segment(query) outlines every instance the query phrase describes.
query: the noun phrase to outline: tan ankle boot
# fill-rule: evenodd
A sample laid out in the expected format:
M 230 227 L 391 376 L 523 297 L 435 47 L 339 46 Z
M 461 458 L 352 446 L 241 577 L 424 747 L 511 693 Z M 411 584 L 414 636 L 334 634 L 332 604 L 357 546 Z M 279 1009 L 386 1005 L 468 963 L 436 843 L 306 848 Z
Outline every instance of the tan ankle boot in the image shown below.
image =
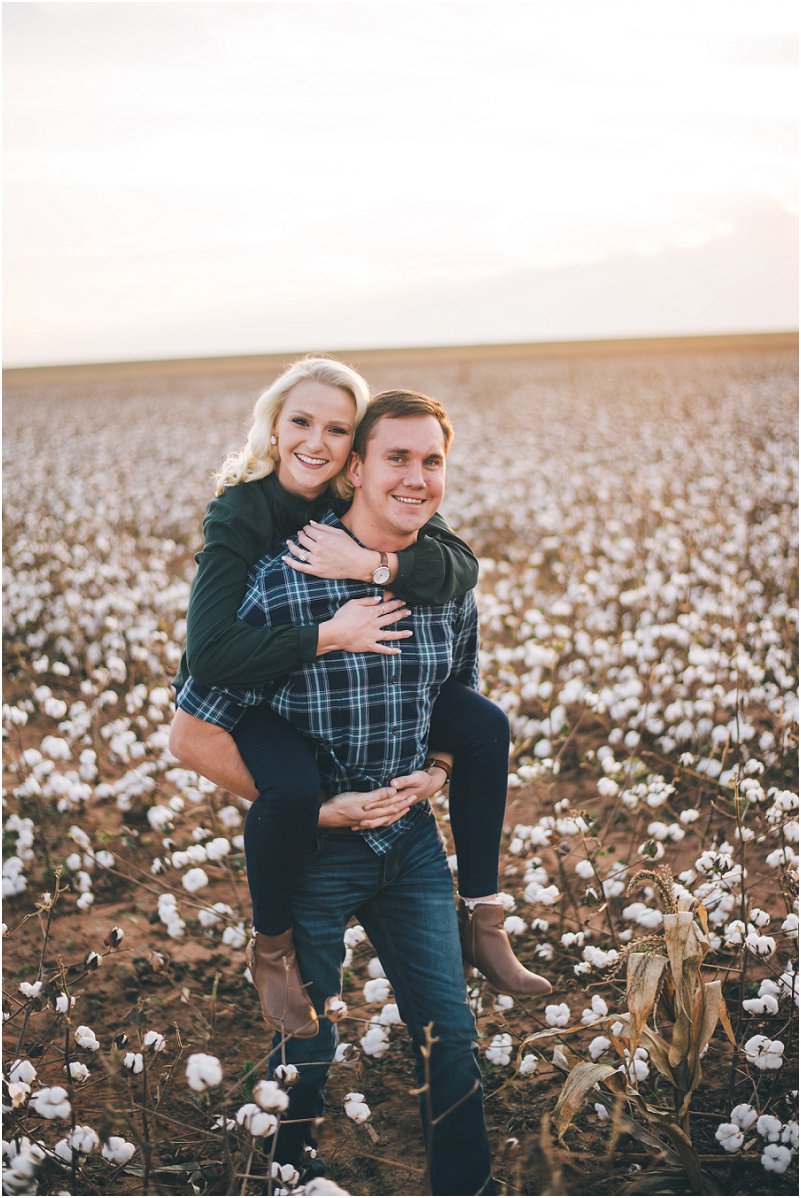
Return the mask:
M 471 910 L 460 898 L 459 905 L 459 923 L 463 958 L 468 964 L 477 968 L 497 991 L 513 996 L 530 997 L 547 995 L 552 989 L 550 983 L 544 978 L 527 970 L 515 956 L 504 927 L 504 910 L 501 903 L 478 903 Z
M 294 947 L 292 931 L 290 929 L 279 935 L 271 936 L 256 932 L 246 948 L 246 957 L 260 1001 L 262 1016 L 268 1025 L 284 1034 L 307 1038 L 315 1036 L 319 1029 L 318 1018 L 309 999 L 301 977 Z

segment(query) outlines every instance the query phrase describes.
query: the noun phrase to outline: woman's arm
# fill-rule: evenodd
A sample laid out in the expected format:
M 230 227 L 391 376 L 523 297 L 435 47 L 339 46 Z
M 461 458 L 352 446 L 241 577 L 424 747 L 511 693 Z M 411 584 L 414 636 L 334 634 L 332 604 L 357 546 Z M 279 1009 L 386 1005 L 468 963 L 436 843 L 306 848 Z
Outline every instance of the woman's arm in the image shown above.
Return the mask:
M 411 603 L 439 605 L 446 603 L 465 594 L 476 586 L 479 571 L 478 562 L 470 547 L 456 535 L 440 515 L 436 514 L 421 530 L 414 545 L 398 553 L 398 574 L 389 585 L 394 593 Z
M 259 483 L 246 483 L 229 489 L 209 505 L 204 526 L 206 544 L 197 559 L 198 569 L 192 587 L 187 618 L 186 667 L 198 684 L 234 687 L 263 685 L 293 672 L 322 654 L 337 650 L 397 654 L 398 649 L 387 643 L 407 638 L 410 631 L 393 631 L 389 626 L 408 615 L 401 600 L 391 600 L 380 606 L 370 598 L 346 602 L 330 620 L 317 624 L 271 628 L 251 626 L 236 617 L 246 590 L 250 566 L 285 532 L 275 524 L 263 491 L 252 490 Z
M 441 516 L 435 515 L 420 531 L 415 544 L 398 552 L 385 555 L 390 577 L 383 585 L 410 604 L 443 604 L 463 595 L 475 587 L 478 577 L 478 562 L 470 548 L 454 534 Z M 360 546 L 345 530 L 310 521 L 288 544 L 290 552 L 282 559 L 298 572 L 333 579 L 349 578 L 371 582 L 372 572 L 383 562 L 379 551 Z

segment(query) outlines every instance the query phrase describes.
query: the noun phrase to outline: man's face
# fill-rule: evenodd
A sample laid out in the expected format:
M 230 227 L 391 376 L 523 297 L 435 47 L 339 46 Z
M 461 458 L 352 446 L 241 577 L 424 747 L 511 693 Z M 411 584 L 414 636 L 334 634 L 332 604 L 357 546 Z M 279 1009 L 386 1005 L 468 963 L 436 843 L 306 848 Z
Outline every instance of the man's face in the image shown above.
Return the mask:
M 437 511 L 444 495 L 446 454 L 442 427 L 433 415 L 381 419 L 372 430 L 363 459 L 353 455 L 349 473 L 355 488 L 354 509 L 371 521 L 376 533 L 411 543 L 416 533 Z

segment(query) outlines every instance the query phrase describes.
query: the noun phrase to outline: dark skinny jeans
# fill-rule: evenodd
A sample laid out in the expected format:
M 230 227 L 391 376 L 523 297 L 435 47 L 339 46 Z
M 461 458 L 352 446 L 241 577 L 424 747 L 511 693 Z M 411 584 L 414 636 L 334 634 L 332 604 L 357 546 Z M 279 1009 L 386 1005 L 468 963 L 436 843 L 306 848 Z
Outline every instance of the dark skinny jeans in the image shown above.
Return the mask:
M 260 795 L 247 814 L 244 832 L 246 863 L 256 931 L 275 936 L 292 926 L 291 902 L 293 889 L 306 856 L 316 848 L 321 789 L 319 771 L 311 742 L 266 705 L 248 710 L 232 734 Z M 454 762 L 449 792 L 450 820 L 458 862 L 459 893 L 468 899 L 495 893 L 498 886 L 498 860 L 505 808 L 508 776 L 509 728 L 507 716 L 497 705 L 461 683 L 449 679 L 442 688 L 433 709 L 429 739 L 430 750 L 453 754 Z

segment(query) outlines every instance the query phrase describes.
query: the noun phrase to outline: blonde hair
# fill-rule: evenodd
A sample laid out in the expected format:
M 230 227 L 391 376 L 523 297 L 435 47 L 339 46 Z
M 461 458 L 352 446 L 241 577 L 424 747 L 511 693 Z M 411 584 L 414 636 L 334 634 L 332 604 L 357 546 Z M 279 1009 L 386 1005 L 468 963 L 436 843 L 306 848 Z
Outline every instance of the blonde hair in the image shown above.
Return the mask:
M 369 387 L 365 380 L 352 368 L 334 359 L 320 356 L 309 356 L 293 363 L 257 398 L 251 417 L 247 440 L 240 451 L 227 456 L 215 478 L 217 484 L 216 495 L 222 494 L 225 488 L 260 479 L 274 472 L 279 460 L 278 448 L 269 442 L 275 423 L 290 392 L 295 385 L 306 380 L 312 380 L 343 389 L 352 396 L 356 407 L 355 426 L 359 424 L 367 409 L 370 399 Z M 343 500 L 352 496 L 352 485 L 343 471 L 328 484 L 332 493 Z

